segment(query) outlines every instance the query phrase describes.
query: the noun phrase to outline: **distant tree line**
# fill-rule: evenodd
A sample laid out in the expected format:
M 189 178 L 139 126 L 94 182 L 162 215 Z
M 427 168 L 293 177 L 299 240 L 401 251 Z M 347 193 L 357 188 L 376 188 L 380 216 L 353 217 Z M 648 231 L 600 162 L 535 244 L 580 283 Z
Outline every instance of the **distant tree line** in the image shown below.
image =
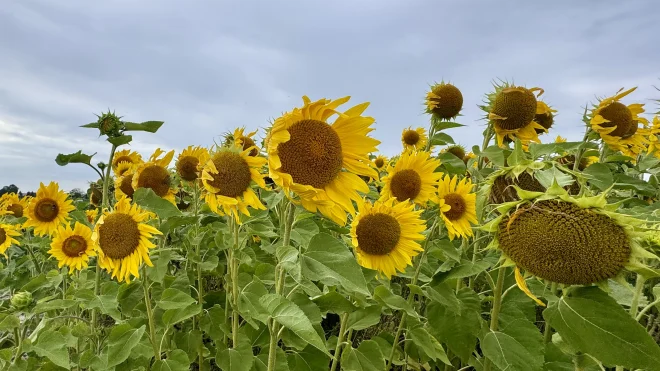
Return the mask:
M 19 197 L 30 196 L 35 197 L 36 193 L 32 191 L 25 192 L 21 192 L 17 186 L 13 184 L 11 184 L 0 188 L 0 196 L 1 196 L 7 193 L 15 193 L 19 195 Z M 88 196 L 87 193 L 78 188 L 73 188 L 69 193 L 70 197 L 75 200 L 88 200 Z

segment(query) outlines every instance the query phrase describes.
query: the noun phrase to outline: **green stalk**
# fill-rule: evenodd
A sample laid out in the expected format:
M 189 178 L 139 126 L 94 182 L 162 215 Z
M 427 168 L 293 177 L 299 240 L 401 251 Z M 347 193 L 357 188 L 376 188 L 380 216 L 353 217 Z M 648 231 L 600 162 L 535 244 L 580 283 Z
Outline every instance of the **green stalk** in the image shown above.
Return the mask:
M 145 305 L 147 312 L 149 327 L 149 331 L 150 341 L 153 348 L 155 362 L 156 361 L 160 360 L 160 353 L 158 347 L 156 343 L 156 334 L 154 320 L 153 310 L 151 306 L 151 301 L 149 291 L 149 284 L 146 269 L 146 265 L 143 269 L 143 289 L 144 293 Z
M 15 357 L 11 364 L 13 366 L 15 366 L 17 362 L 21 357 L 22 353 L 23 339 L 21 332 L 19 328 L 15 328 L 14 331 L 15 342 L 17 342 L 17 348 Z M 10 362 L 7 362 L 5 368 L 3 369 L 9 369 Z
M 643 291 L 644 285 L 646 280 L 641 274 L 637 274 L 636 283 L 634 295 L 632 299 L 630 310 L 630 315 L 634 318 L 637 316 L 640 298 Z
M 236 257 L 239 246 L 239 231 L 240 225 L 234 220 L 232 223 L 233 244 L 232 249 L 230 252 L 230 261 L 229 265 L 231 269 L 232 301 L 232 336 L 233 348 L 236 348 L 238 343 L 239 316 L 238 307 L 238 273 L 239 263 Z
M 491 315 L 490 330 L 493 331 L 497 331 L 498 327 L 499 315 L 501 307 L 502 301 L 502 296 L 504 280 L 506 268 L 501 267 L 499 271 L 496 285 L 494 293 L 494 298 L 492 311 Z M 491 371 L 492 363 L 489 358 L 486 358 L 484 365 L 484 371 Z
M 544 333 L 544 341 L 546 344 L 551 342 L 552 338 L 552 330 L 546 320 L 545 324 Z M 555 282 L 553 282 L 552 281 L 550 290 L 553 296 L 554 295 L 555 295 L 557 291 L 557 286 L 559 285 Z
M 275 370 L 276 358 L 276 350 L 279 339 L 279 327 L 277 322 L 270 317 L 269 322 L 270 335 L 268 361 L 268 371 L 272 371 Z M 286 219 L 282 241 L 283 241 L 283 246 L 288 246 L 290 243 L 290 239 L 291 231 L 295 215 L 295 205 L 291 202 L 285 209 L 284 215 Z M 275 270 L 276 290 L 276 294 L 281 295 L 284 288 L 286 273 L 278 264 Z
M 194 198 L 193 203 L 194 207 L 195 225 L 194 233 L 195 239 L 198 235 L 199 231 L 199 185 L 197 181 L 194 182 Z M 197 283 L 198 301 L 199 305 L 203 307 L 203 294 L 204 296 L 201 263 L 201 262 L 197 266 Z M 203 332 L 200 331 L 200 342 L 198 348 L 198 365 L 200 370 L 202 369 L 203 361 Z M 195 248 L 196 248 L 196 255 L 201 261 L 200 252 L 200 245 L 198 242 Z M 198 320 L 194 318 L 193 325 L 193 331 L 195 328 L 195 322 L 201 321 L 201 313 Z
M 348 320 L 348 312 L 341 315 L 339 335 L 338 338 L 330 371 L 335 371 L 339 363 L 340 355 L 344 340 L 345 340 L 347 320 Z

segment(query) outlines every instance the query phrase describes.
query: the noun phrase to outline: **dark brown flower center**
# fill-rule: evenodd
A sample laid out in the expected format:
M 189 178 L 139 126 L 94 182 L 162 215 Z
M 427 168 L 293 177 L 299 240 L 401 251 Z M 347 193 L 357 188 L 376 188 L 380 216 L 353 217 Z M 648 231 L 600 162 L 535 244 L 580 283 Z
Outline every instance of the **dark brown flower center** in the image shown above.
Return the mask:
M 57 217 L 59 213 L 59 208 L 57 202 L 54 200 L 49 198 L 45 198 L 37 201 L 34 209 L 35 217 L 41 222 L 50 222 L 54 221 Z
M 122 162 L 127 162 L 132 164 L 133 163 L 133 159 L 130 157 L 125 155 L 123 156 L 119 156 L 119 157 L 114 159 L 113 161 L 113 165 L 115 168 Z
M 316 120 L 302 120 L 289 127 L 290 140 L 277 146 L 282 167 L 281 171 L 291 175 L 294 182 L 305 185 L 310 185 L 316 188 L 323 188 L 334 180 L 342 169 L 343 158 L 341 141 L 338 135 L 331 126 L 324 122 Z
M 457 145 L 458 146 L 452 146 L 448 148 L 447 147 L 447 152 L 448 152 L 454 155 L 460 159 L 462 159 L 464 158 L 466 154 L 464 149 Z
M 138 188 L 151 188 L 158 196 L 163 197 L 167 195 L 170 189 L 170 174 L 164 167 L 156 165 L 150 165 L 143 169 L 138 178 Z
M 605 128 L 616 127 L 609 135 L 625 138 L 634 134 L 637 129 L 637 122 L 633 120 L 633 115 L 629 108 L 625 105 L 619 102 L 614 102 L 600 110 L 600 115 L 609 121 L 600 125 Z
M 62 252 L 69 257 L 78 257 L 86 251 L 87 247 L 87 243 L 85 239 L 81 236 L 77 235 L 72 235 L 65 240 L 62 245 Z
M 126 176 L 122 178 L 120 185 L 120 189 L 127 197 L 132 198 L 133 195 L 135 190 L 133 189 L 132 184 L 132 176 Z
M 356 234 L 358 242 L 358 248 L 368 254 L 373 255 L 385 255 L 390 253 L 396 246 L 400 238 L 401 228 L 398 222 L 393 216 L 381 213 L 377 213 L 368 215 L 362 218 L 356 228 Z
M 113 259 L 122 259 L 132 254 L 138 248 L 141 238 L 138 224 L 130 215 L 122 213 L 113 213 L 104 217 L 104 222 L 99 228 L 99 246 L 105 255 Z
M 243 142 L 242 147 L 244 151 L 251 147 L 255 146 L 256 144 L 252 138 L 245 136 L 243 136 L 239 139 Z M 259 151 L 256 147 L 249 152 L 249 156 L 255 157 L 258 155 Z
M 463 97 L 461 91 L 453 85 L 449 84 L 440 84 L 433 88 L 433 93 L 441 98 L 431 98 L 430 100 L 437 104 L 436 108 L 432 109 L 432 113 L 436 116 L 442 119 L 449 119 L 455 117 L 459 113 L 462 108 L 463 102 Z
M 1 227 L 0 228 L 0 245 L 7 241 L 7 234 L 5 230 Z
M 398 201 L 413 200 L 418 196 L 421 190 L 422 183 L 420 175 L 416 171 L 409 169 L 405 169 L 394 174 L 390 183 L 390 189 L 393 196 L 396 197 Z
M 507 130 L 514 130 L 523 128 L 535 119 L 536 112 L 537 100 L 533 93 L 529 90 L 524 88 L 506 88 L 497 94 L 493 104 L 492 113 L 505 118 L 494 120 L 500 128 Z
M 193 156 L 184 156 L 178 160 L 176 166 L 177 172 L 183 180 L 189 181 L 193 181 L 198 178 L 197 167 L 199 164 L 199 159 Z
M 455 193 L 450 193 L 444 196 L 445 203 L 451 207 L 450 211 L 444 212 L 444 214 L 450 221 L 454 221 L 460 219 L 464 214 L 467 208 L 466 202 L 462 195 Z
M 420 138 L 420 136 L 418 132 L 414 130 L 406 130 L 403 135 L 403 141 L 408 145 L 415 145 L 419 142 Z
M 384 159 L 380 158 L 377 158 L 374 163 L 377 168 L 382 168 L 384 165 Z
M 216 194 L 233 198 L 240 196 L 249 188 L 251 180 L 251 174 L 249 165 L 238 153 L 229 151 L 222 151 L 215 154 L 212 159 L 218 173 L 216 174 L 209 174 L 213 177 L 212 181 L 205 180 L 211 186 L 219 190 Z
M 7 208 L 8 211 L 12 212 L 13 215 L 18 218 L 22 217 L 24 213 L 24 209 L 22 205 L 17 203 L 16 203 L 9 205 Z
M 537 114 L 535 116 L 534 121 L 541 125 L 541 126 L 547 130 L 551 128 L 554 122 L 554 118 L 552 112 L 547 112 L 549 113 Z M 536 134 L 540 134 L 546 131 L 543 130 L 538 128 L 535 128 Z

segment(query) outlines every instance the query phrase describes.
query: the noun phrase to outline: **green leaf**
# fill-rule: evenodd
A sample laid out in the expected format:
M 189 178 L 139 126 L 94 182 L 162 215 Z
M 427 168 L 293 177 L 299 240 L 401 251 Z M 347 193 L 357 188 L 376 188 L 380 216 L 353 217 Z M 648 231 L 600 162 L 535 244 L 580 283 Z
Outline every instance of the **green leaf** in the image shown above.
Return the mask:
M 200 327 L 206 332 L 209 337 L 217 343 L 222 342 L 226 337 L 229 332 L 227 328 L 226 320 L 225 316 L 225 312 L 223 308 L 217 305 L 215 305 L 206 312 L 202 318 Z
M 319 229 L 317 225 L 312 218 L 308 218 L 295 222 L 291 231 L 291 239 L 299 243 L 300 245 L 305 246 L 309 244 L 311 240 L 315 235 L 319 233 Z
M 465 174 L 466 168 L 465 164 L 462 159 L 460 159 L 451 153 L 445 152 L 446 153 L 441 153 L 436 157 L 441 160 L 442 166 L 447 169 L 450 174 Z
M 290 371 L 287 361 L 287 356 L 285 352 L 280 347 L 276 347 L 276 353 L 275 366 L 274 371 Z M 258 356 L 256 357 L 254 365 L 252 371 L 267 371 L 267 367 L 269 354 L 267 352 L 263 352 Z M 295 369 L 292 371 L 296 371 Z
M 482 153 L 482 156 L 488 158 L 490 162 L 500 167 L 505 166 L 505 152 L 509 152 L 495 145 L 487 147 Z
M 165 235 L 171 233 L 175 228 L 187 225 L 193 225 L 197 222 L 197 217 L 193 216 L 186 216 L 180 215 L 178 216 L 172 216 L 159 225 L 159 230 Z
M 172 351 L 165 360 L 159 360 L 154 363 L 153 368 L 154 371 L 189 371 L 190 362 L 188 356 L 184 350 L 177 349 Z
M 588 181 L 595 186 L 601 190 L 605 190 L 609 188 L 614 183 L 614 179 L 610 170 L 608 166 L 604 164 L 600 163 L 594 163 L 587 167 L 583 172 L 584 175 L 588 177 Z
M 460 262 L 461 253 L 461 249 L 454 246 L 450 240 L 446 239 L 441 239 L 432 241 L 432 245 L 429 254 L 438 258 L 444 261 L 448 260 L 448 258 L 457 262 Z
M 82 150 L 74 153 L 68 154 L 61 154 L 61 153 L 56 156 L 55 162 L 60 166 L 65 166 L 71 163 L 80 163 L 84 164 L 91 165 L 92 158 L 96 153 L 89 155 L 82 153 Z
M 131 142 L 132 140 L 132 136 L 130 135 L 120 135 L 122 136 L 108 138 L 107 141 L 116 146 L 119 146 L 127 144 Z
M 268 319 L 268 311 L 263 306 L 260 301 L 262 297 L 268 294 L 268 292 L 263 283 L 255 276 L 251 282 L 241 289 L 239 296 L 239 310 L 243 317 L 249 318 L 253 318 L 265 324 Z
M 312 323 L 302 310 L 295 304 L 286 298 L 275 294 L 268 294 L 259 299 L 263 307 L 268 311 L 269 315 L 279 323 L 316 348 L 328 354 L 324 341 L 314 329 Z
M 114 326 L 110 332 L 108 339 L 107 351 L 108 367 L 112 367 L 121 363 L 128 359 L 132 349 L 139 343 L 145 331 L 146 326 L 144 325 L 139 328 L 134 328 L 128 323 L 124 323 L 119 325 Z
M 349 345 L 345 347 L 341 357 L 341 364 L 342 370 L 349 371 L 382 371 L 385 367 L 385 357 L 381 351 L 378 343 L 372 340 L 368 340 L 361 342 L 357 349 L 356 349 Z
M 173 288 L 169 288 L 164 290 L 159 301 L 157 301 L 157 306 L 165 310 L 174 309 L 180 309 L 190 305 L 196 302 L 196 300 L 186 293 L 180 290 Z
M 157 214 L 159 218 L 164 219 L 174 216 L 180 216 L 182 215 L 178 208 L 170 202 L 156 195 L 152 189 L 148 188 L 138 188 L 133 195 L 133 201 L 145 209 L 153 212 Z
M 636 321 L 612 298 L 596 287 L 583 287 L 572 290 L 557 301 L 553 303 L 543 312 L 543 316 L 550 325 L 558 331 L 562 338 L 579 350 L 595 357 L 607 365 L 617 365 L 631 368 L 654 369 L 660 362 L 660 349 L 653 339 L 641 325 Z
M 454 313 L 459 314 L 462 308 L 462 303 L 457 298 L 453 288 L 449 284 L 445 283 L 441 283 L 433 286 L 428 286 L 423 289 L 427 297 L 433 301 L 441 304 Z
M 430 139 L 430 145 L 433 146 L 440 145 L 440 146 L 448 144 L 453 144 L 455 143 L 452 137 L 448 134 L 439 132 L 439 133 L 434 134 Z
M 33 310 L 33 313 L 36 314 L 42 313 L 53 310 L 58 310 L 70 308 L 77 304 L 77 301 L 71 300 L 56 299 L 50 301 L 38 303 Z
M 379 323 L 381 319 L 381 305 L 373 305 L 368 307 L 357 310 L 349 313 L 347 321 L 347 327 L 356 331 L 362 330 L 370 327 L 375 325 Z
M 419 318 L 417 313 L 414 309 L 403 297 L 393 294 L 386 286 L 380 285 L 374 289 L 374 299 L 386 306 L 392 309 L 405 311 L 409 317 Z
M 295 371 L 315 371 L 329 368 L 329 362 L 327 357 L 324 353 L 309 345 L 302 351 L 298 352 L 294 352 L 287 354 L 287 362 L 290 370 Z
M 82 125 L 79 127 L 88 128 L 99 128 L 99 123 L 97 122 L 91 122 L 93 123 L 84 124 L 86 125 Z
M 252 348 L 246 337 L 239 337 L 238 346 L 222 350 L 216 354 L 216 364 L 224 371 L 249 371 L 251 370 L 254 359 Z
M 350 292 L 354 292 L 366 295 L 369 295 L 365 279 L 361 269 L 352 253 L 348 250 L 347 246 L 337 239 L 326 233 L 319 233 L 311 239 L 310 243 L 306 251 L 302 255 L 302 267 L 303 275 L 312 280 L 321 282 L 327 285 L 340 285 Z
M 184 308 L 167 310 L 163 313 L 162 320 L 167 326 L 171 326 L 175 324 L 191 318 L 196 315 L 201 311 L 201 305 L 194 303 Z
M 332 291 L 312 299 L 314 303 L 318 306 L 321 312 L 325 313 L 330 312 L 338 314 L 347 313 L 353 313 L 357 308 L 347 299 L 342 295 L 337 292 Z
M 461 264 L 454 267 L 450 270 L 446 272 L 437 272 L 434 274 L 432 282 L 435 284 L 443 282 L 447 280 L 452 279 L 463 278 L 473 276 L 486 270 L 491 265 L 489 261 L 481 260 L 474 262 L 467 260 L 463 260 Z
M 66 347 L 66 338 L 60 333 L 53 330 L 46 330 L 40 333 L 36 343 L 32 345 L 32 349 L 40 356 L 48 358 L 50 361 L 59 366 L 68 369 L 70 365 L 68 349 Z
M 161 121 L 145 121 L 147 122 L 138 123 L 128 122 L 124 122 L 125 131 L 144 131 L 152 133 L 156 133 L 160 127 L 165 123 Z
M 465 126 L 465 125 L 454 122 L 453 122 L 434 120 L 432 123 L 433 127 L 435 131 L 441 131 L 447 129 L 455 128 Z
M 0 313 L 0 331 L 9 331 L 20 326 L 20 322 L 19 318 L 12 314 L 10 314 Z
M 481 344 L 484 354 L 487 357 L 501 370 L 526 371 L 542 370 L 543 360 L 541 355 L 541 365 L 536 361 L 538 358 L 528 352 L 524 345 L 511 336 L 502 332 L 497 331 L 493 332 L 489 332 L 484 338 Z
M 436 361 L 440 361 L 446 364 L 451 365 L 451 364 L 444 349 L 437 339 L 430 334 L 426 329 L 420 326 L 408 331 L 410 337 L 412 342 L 424 352 L 427 356 Z

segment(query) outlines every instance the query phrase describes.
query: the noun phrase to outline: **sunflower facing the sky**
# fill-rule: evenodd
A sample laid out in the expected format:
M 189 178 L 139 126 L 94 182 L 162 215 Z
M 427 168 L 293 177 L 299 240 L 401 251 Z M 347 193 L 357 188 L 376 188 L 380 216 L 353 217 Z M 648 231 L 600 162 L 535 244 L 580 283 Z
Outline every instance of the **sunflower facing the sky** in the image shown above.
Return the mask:
M 19 218 L 23 217 L 24 213 L 28 206 L 29 202 L 29 197 L 26 196 L 21 198 L 15 193 L 6 193 L 0 197 L 0 209 L 3 209 L 7 211 L 9 215 Z
M 434 171 L 440 166 L 440 161 L 431 157 L 429 153 L 424 151 L 416 151 L 408 153 L 403 153 L 394 166 L 388 166 L 387 175 L 383 179 L 384 184 L 381 194 L 381 200 L 393 198 L 400 202 L 409 200 L 417 204 L 422 205 L 433 198 L 439 180 L 442 176 L 442 173 Z
M 34 227 L 34 233 L 41 236 L 46 235 L 52 235 L 57 229 L 59 225 L 69 220 L 69 213 L 75 209 L 67 194 L 59 189 L 59 185 L 51 181 L 47 187 L 42 182 L 36 196 L 31 201 L 28 207 L 27 212 L 28 220 L 24 223 L 24 227 Z
M 363 267 L 375 270 L 389 279 L 393 275 L 404 271 L 406 267 L 412 264 L 412 258 L 423 250 L 419 243 L 425 237 L 421 234 L 425 229 L 425 221 L 420 218 L 421 210 L 415 211 L 414 204 L 407 202 L 396 202 L 391 198 L 385 201 L 377 201 L 372 205 L 368 200 L 358 201 L 358 213 L 352 223 L 351 230 L 352 243 L 355 248 L 357 262 Z
M 288 197 L 293 198 L 293 194 L 298 195 L 303 207 L 312 212 L 320 211 L 324 215 L 339 224 L 344 225 L 347 218 L 346 211 L 354 215 L 355 209 L 352 202 L 361 200 L 361 193 L 369 193 L 369 188 L 360 175 L 377 179 L 379 174 L 370 165 L 369 153 L 375 152 L 379 141 L 368 136 L 371 131 L 374 118 L 361 115 L 370 103 L 362 103 L 340 113 L 337 108 L 348 101 L 350 96 L 334 100 L 323 99 L 313 102 L 305 95 L 303 108 L 295 108 L 274 121 L 266 139 L 270 177 L 285 191 Z M 334 122 L 330 125 L 327 120 L 336 115 Z
M 13 225 L 0 223 L 0 254 L 6 255 L 6 251 L 12 244 L 19 245 L 19 242 L 14 238 L 21 235 L 19 228 L 21 227 Z
M 90 256 L 95 256 L 94 245 L 91 239 L 92 233 L 90 228 L 76 221 L 73 230 L 69 224 L 60 225 L 52 240 L 48 253 L 58 261 L 58 268 L 65 266 L 69 267 L 69 273 L 72 275 L 75 270 L 81 270 L 87 268 Z
M 185 181 L 194 181 L 199 178 L 200 170 L 207 162 L 209 158 L 209 154 L 207 149 L 202 147 L 193 147 L 192 145 L 184 149 L 177 158 L 175 167 L 178 175 Z
M 473 187 L 472 182 L 467 178 L 463 178 L 459 183 L 458 176 L 451 177 L 446 174 L 438 186 L 438 197 L 441 216 L 447 229 L 449 237 L 452 241 L 456 236 L 466 238 L 473 235 L 471 224 L 477 224 L 476 205 L 476 194 L 471 192 Z
M 136 204 L 131 205 L 130 200 L 122 197 L 116 204 L 113 211 L 105 211 L 96 224 L 92 236 L 98 257 L 98 264 L 120 282 L 130 282 L 131 276 L 139 277 L 139 268 L 143 262 L 149 266 L 153 266 L 149 256 L 149 250 L 156 246 L 151 240 L 153 236 L 162 234 L 159 230 L 145 223 L 151 217 L 150 213 L 143 210 Z
M 631 93 L 637 88 L 635 87 L 625 91 L 619 90 L 614 96 L 603 99 L 599 101 L 598 105 L 594 107 L 590 113 L 590 124 L 592 129 L 599 134 L 605 144 L 611 149 L 615 151 L 619 151 L 625 155 L 635 158 L 641 153 L 648 150 L 648 141 L 649 130 L 645 128 L 649 124 L 648 120 L 640 115 L 644 112 L 643 104 L 637 103 L 626 105 L 618 101 Z M 643 124 L 642 128 L 639 127 L 639 123 Z
M 211 210 L 221 215 L 233 215 L 238 222 L 240 222 L 238 211 L 249 216 L 248 206 L 257 209 L 265 210 L 264 206 L 250 185 L 253 180 L 260 188 L 266 188 L 264 179 L 259 170 L 265 165 L 267 160 L 263 157 L 256 157 L 250 156 L 251 148 L 245 150 L 235 147 L 231 148 L 219 147 L 213 152 L 203 168 L 201 178 L 205 192 L 203 197 Z
M 401 140 L 405 151 L 420 150 L 425 150 L 428 142 L 428 137 L 424 128 L 420 127 L 413 129 L 410 127 L 403 130 Z
M 374 166 L 379 172 L 385 170 L 389 162 L 388 158 L 385 156 L 381 154 L 379 154 L 373 162 Z
M 248 135 L 244 134 L 245 128 L 236 128 L 232 136 L 235 145 L 240 148 L 244 151 L 250 148 L 249 156 L 255 157 L 259 155 L 260 150 L 256 144 L 253 138 L 257 132 L 256 130 L 247 134 Z
M 137 152 L 125 149 L 127 150 L 121 150 L 116 152 L 113 158 L 112 165 L 113 170 L 117 176 L 121 176 L 123 171 L 126 171 L 126 169 L 137 166 L 143 163 L 141 155 Z M 124 165 L 120 166 L 121 163 L 125 163 Z
M 426 112 L 432 115 L 433 119 L 438 120 L 450 120 L 455 118 L 459 114 L 463 104 L 463 97 L 461 91 L 452 84 L 442 82 L 432 86 L 426 97 Z
M 143 163 L 138 166 L 132 179 L 132 187 L 135 191 L 140 188 L 149 188 L 153 190 L 156 195 L 169 201 L 175 205 L 175 191 L 171 186 L 172 181 L 168 167 L 174 155 L 174 150 L 167 153 L 161 159 L 161 155 L 166 153 L 159 148 L 152 154 L 148 162 Z

